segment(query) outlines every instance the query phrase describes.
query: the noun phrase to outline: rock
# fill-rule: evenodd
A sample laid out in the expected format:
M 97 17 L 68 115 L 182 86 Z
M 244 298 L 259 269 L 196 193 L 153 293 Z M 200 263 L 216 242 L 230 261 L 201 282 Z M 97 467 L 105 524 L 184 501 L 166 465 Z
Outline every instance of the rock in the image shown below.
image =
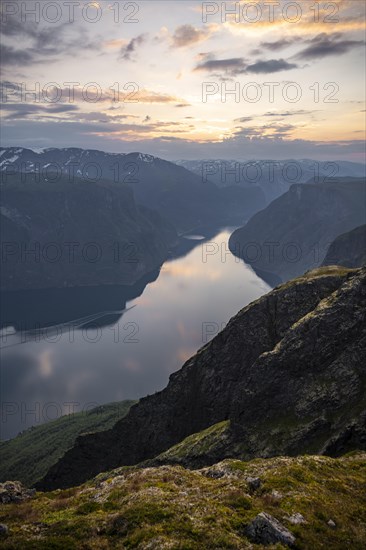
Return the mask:
M 282 493 L 276 490 L 272 490 L 271 495 L 274 500 L 279 501 L 283 498 L 283 497 Z
M 288 519 L 288 521 L 292 524 L 296 525 L 306 523 L 306 521 L 302 514 L 298 513 L 293 513 Z
M 331 519 L 329 519 L 329 521 L 327 523 L 328 526 L 332 528 L 335 528 L 336 526 L 335 522 Z
M 17 502 L 21 502 L 30 498 L 35 495 L 35 489 L 29 489 L 24 486 L 21 482 L 17 481 L 7 481 L 0 484 L 0 503 L 5 504 Z
M 7 535 L 9 530 L 7 525 L 0 523 L 0 536 L 4 536 Z
M 250 476 L 246 478 L 246 479 L 250 492 L 253 492 L 257 490 L 261 485 L 261 481 L 259 477 L 250 477 Z
M 280 543 L 290 546 L 293 546 L 295 542 L 295 538 L 293 534 L 277 520 L 273 516 L 261 511 L 247 527 L 245 531 L 246 534 L 251 541 L 257 544 L 262 544 L 266 545 Z

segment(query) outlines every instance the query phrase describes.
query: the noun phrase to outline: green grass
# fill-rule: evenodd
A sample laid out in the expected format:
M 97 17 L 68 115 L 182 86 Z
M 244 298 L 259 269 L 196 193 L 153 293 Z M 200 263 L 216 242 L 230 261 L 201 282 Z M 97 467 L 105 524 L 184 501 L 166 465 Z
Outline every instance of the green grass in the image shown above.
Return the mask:
M 54 421 L 26 430 L 13 439 L 0 443 L 0 481 L 13 480 L 20 480 L 26 485 L 30 486 L 43 477 L 51 466 L 73 445 L 78 435 L 88 432 L 95 432 L 109 429 L 121 418 L 127 414 L 134 401 L 123 401 L 119 403 L 113 403 L 97 407 L 89 411 L 66 415 Z
M 26 549 L 66 548 L 77 549 L 137 549 L 163 550 L 168 548 L 180 550 L 265 548 L 260 545 L 253 546 L 245 535 L 245 526 L 260 512 L 264 511 L 276 518 L 296 536 L 296 550 L 330 548 L 334 550 L 366 548 L 366 453 L 353 453 L 337 459 L 316 456 L 282 457 L 249 461 L 227 460 L 220 464 L 200 470 L 192 471 L 179 466 L 162 466 L 154 468 L 127 467 L 104 473 L 78 488 L 36 494 L 29 502 L 1 506 L 0 521 L 9 526 L 9 534 L 2 539 L 1 547 L 8 550 L 21 548 Z M 247 476 L 260 477 L 262 485 L 251 494 L 246 480 Z M 306 523 L 294 526 L 287 519 L 296 512 L 304 516 Z M 221 469 L 223 475 L 219 479 L 211 476 L 212 469 Z M 334 529 L 327 524 L 330 518 L 337 524 Z M 278 545 L 266 548 L 279 550 L 284 547 Z

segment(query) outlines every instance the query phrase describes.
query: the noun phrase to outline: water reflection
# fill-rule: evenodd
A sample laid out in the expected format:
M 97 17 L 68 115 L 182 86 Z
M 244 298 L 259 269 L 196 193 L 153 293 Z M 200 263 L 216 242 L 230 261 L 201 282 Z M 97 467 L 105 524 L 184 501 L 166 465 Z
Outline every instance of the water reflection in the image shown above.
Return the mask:
M 130 398 L 135 399 L 161 389 L 166 385 L 170 373 L 176 370 L 207 341 L 211 339 L 239 309 L 268 291 L 269 287 L 251 269 L 229 253 L 227 243 L 231 231 L 223 231 L 215 237 L 204 235 L 204 239 L 184 239 L 181 251 L 176 251 L 160 270 L 133 287 L 107 287 L 88 289 L 62 289 L 55 291 L 37 291 L 4 297 L 3 316 L 2 360 L 2 401 L 7 403 L 2 424 L 2 438 L 11 437 L 28 426 L 50 419 L 70 410 L 70 402 L 77 411 L 98 404 Z

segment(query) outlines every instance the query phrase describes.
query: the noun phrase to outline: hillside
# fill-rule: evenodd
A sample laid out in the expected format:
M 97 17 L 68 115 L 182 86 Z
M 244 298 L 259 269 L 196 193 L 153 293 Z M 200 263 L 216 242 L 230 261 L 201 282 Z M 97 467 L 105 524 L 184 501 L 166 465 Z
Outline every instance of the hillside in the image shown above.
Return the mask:
M 241 310 L 211 342 L 202 348 L 178 371 L 170 376 L 169 384 L 164 390 L 141 400 L 110 430 L 94 435 L 79 437 L 74 445 L 37 486 L 42 489 L 69 487 L 87 480 L 102 471 L 154 458 L 191 435 L 223 421 L 230 421 L 225 429 L 225 445 L 221 445 L 222 437 L 213 442 L 203 458 L 206 465 L 229 457 L 237 457 L 245 460 L 285 454 L 294 455 L 308 453 L 338 455 L 351 449 L 366 449 L 365 416 L 366 412 L 365 395 L 366 373 L 363 363 L 366 338 L 366 269 L 354 270 L 333 267 L 316 270 L 277 288 Z M 197 464 L 187 456 L 187 464 Z
M 320 184 L 293 185 L 289 191 L 274 201 L 263 210 L 254 215 L 245 226 L 236 230 L 230 238 L 229 246 L 231 251 L 253 267 L 258 274 L 269 280 L 274 275 L 279 283 L 300 275 L 308 270 L 321 265 L 330 243 L 339 235 L 365 223 L 366 217 L 366 184 L 364 179 L 351 179 L 335 179 L 332 183 Z
M 30 486 L 43 477 L 51 466 L 73 445 L 77 437 L 82 433 L 102 431 L 110 428 L 121 418 L 126 415 L 134 401 L 124 401 L 119 403 L 113 403 L 97 407 L 88 411 L 63 416 L 56 420 L 28 429 L 9 441 L 0 442 L 0 482 L 10 479 L 16 479 Z
M 3 253 L 1 285 L 2 290 L 49 288 L 119 284 L 131 285 L 161 265 L 168 256 L 170 248 L 177 243 L 177 235 L 172 225 L 163 219 L 154 211 L 136 205 L 132 192 L 128 186 L 117 186 L 110 182 L 91 183 L 76 179 L 71 183 L 65 175 L 52 184 L 45 178 L 38 181 L 35 174 L 27 174 L 24 181 L 19 173 L 6 178 L 6 183 L 1 184 L 0 205 L 1 240 Z
M 234 197 L 231 189 L 220 189 L 210 181 L 203 181 L 202 177 L 172 163 L 151 155 L 141 153 L 115 154 L 94 150 L 87 150 L 75 148 L 58 149 L 54 148 L 46 149 L 38 153 L 22 148 L 2 148 L 0 152 L 0 170 L 2 181 L 7 181 L 13 170 L 40 174 L 51 182 L 53 177 L 59 178 L 63 175 L 72 182 L 76 177 L 89 184 L 94 178 L 97 182 L 104 181 L 112 181 L 115 187 L 125 186 L 132 189 L 137 203 L 157 211 L 160 215 L 171 223 L 181 233 L 207 226 L 233 225 L 237 223 L 243 223 L 256 212 L 265 206 L 265 198 L 261 189 L 236 189 Z
M 330 245 L 322 265 L 340 265 L 348 267 L 360 267 L 366 264 L 366 225 L 362 225 L 346 233 L 339 235 Z
M 293 458 L 284 457 L 246 462 L 229 460 L 201 470 L 191 471 L 178 466 L 164 466 L 157 468 L 124 468 L 104 473 L 81 487 L 36 495 L 32 498 L 23 502 L 3 505 L 0 511 L 0 521 L 7 531 L 2 537 L 1 547 L 5 550 L 30 549 L 44 550 L 113 549 L 137 548 L 143 550 L 185 549 L 196 550 L 285 548 L 289 546 L 302 550 L 329 548 L 336 550 L 352 549 L 360 550 L 366 546 L 365 516 L 366 496 L 364 489 L 366 470 L 366 454 L 361 453 L 336 459 L 313 456 Z M 259 521 L 262 517 L 262 528 L 252 529 Z

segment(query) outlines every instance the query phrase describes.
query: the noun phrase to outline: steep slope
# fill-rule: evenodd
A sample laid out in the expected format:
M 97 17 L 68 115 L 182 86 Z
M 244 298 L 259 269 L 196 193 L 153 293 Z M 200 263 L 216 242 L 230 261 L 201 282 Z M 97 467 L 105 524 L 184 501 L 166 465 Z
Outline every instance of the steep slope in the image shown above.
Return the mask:
M 118 420 L 126 415 L 129 409 L 135 402 L 131 401 L 121 401 L 123 402 L 103 405 L 87 411 L 63 416 L 51 422 L 38 426 L 33 427 L 21 433 L 16 437 L 8 441 L 0 442 L 0 482 L 12 479 L 16 479 L 27 485 L 31 486 L 45 475 L 50 467 L 74 444 L 77 436 L 83 433 L 95 432 L 110 429 Z
M 173 227 L 155 212 L 136 205 L 132 192 L 128 187 L 107 182 L 91 183 L 76 179 L 72 182 L 63 176 L 53 183 L 44 179 L 38 182 L 35 174 L 27 174 L 23 181 L 21 174 L 6 177 L 6 183 L 1 184 L 0 209 L 1 217 L 2 273 L 1 282 L 2 290 L 100 285 L 107 284 L 132 284 L 161 265 L 168 255 L 170 247 L 177 243 L 177 236 Z
M 366 264 L 366 224 L 354 229 L 346 233 L 340 235 L 330 244 L 322 265 L 340 265 L 348 267 L 360 267 Z
M 86 183 L 108 180 L 113 182 L 117 188 L 120 183 L 133 189 L 137 203 L 156 210 L 173 225 L 179 233 L 211 225 L 218 226 L 228 224 L 244 223 L 252 215 L 265 206 L 264 194 L 260 188 L 235 190 L 235 201 L 232 190 L 220 189 L 210 181 L 205 181 L 199 176 L 175 164 L 150 155 L 141 153 L 113 154 L 99 151 L 73 148 L 60 149 L 52 148 L 39 153 L 23 148 L 0 148 L 0 170 L 3 182 L 15 170 L 25 172 L 36 172 L 49 179 L 63 175 L 72 181 L 75 177 L 80 178 Z
M 333 268 L 323 268 L 275 289 L 240 311 L 214 339 L 200 350 L 177 372 L 171 375 L 167 389 L 141 400 L 112 430 L 91 436 L 78 437 L 75 445 L 49 472 L 38 487 L 46 489 L 69 486 L 82 482 L 101 471 L 121 465 L 135 464 L 158 455 L 188 436 L 225 420 L 230 420 L 224 450 L 214 451 L 207 458 L 208 463 L 224 456 L 239 456 L 246 459 L 258 456 L 271 456 L 282 453 L 323 452 L 340 448 L 350 449 L 365 446 L 365 431 L 363 425 L 366 374 L 363 364 L 366 342 L 366 269 L 356 271 Z
M 296 550 L 315 550 L 327 548 L 337 550 L 366 548 L 366 535 L 364 518 L 366 501 L 364 488 L 366 472 L 366 453 L 334 459 L 328 457 L 310 456 L 292 458 L 283 457 L 246 462 L 227 460 L 204 469 L 193 471 L 177 466 L 164 466 L 157 468 L 124 468 L 104 473 L 81 487 L 47 493 L 39 493 L 24 502 L 1 505 L 0 520 L 8 530 L 2 535 L 1 548 L 8 550 L 28 549 L 47 550 L 54 549 L 81 550 L 98 548 L 108 550 L 137 548 L 141 550 L 164 550 L 171 549 L 208 550 L 285 549 L 287 544 L 279 544 L 278 532 L 267 530 L 263 534 L 272 534 L 270 547 L 260 531 L 253 542 L 248 528 L 263 511 L 271 523 L 279 522 L 288 539 L 294 540 Z
M 343 180 L 335 180 L 331 183 L 321 184 L 293 185 L 289 191 L 271 203 L 268 207 L 254 215 L 245 226 L 235 231 L 230 238 L 229 245 L 231 251 L 248 263 L 260 274 L 273 274 L 281 280 L 285 281 L 321 264 L 330 243 L 339 235 L 364 223 L 366 219 L 366 184 L 364 179 L 348 179 Z

